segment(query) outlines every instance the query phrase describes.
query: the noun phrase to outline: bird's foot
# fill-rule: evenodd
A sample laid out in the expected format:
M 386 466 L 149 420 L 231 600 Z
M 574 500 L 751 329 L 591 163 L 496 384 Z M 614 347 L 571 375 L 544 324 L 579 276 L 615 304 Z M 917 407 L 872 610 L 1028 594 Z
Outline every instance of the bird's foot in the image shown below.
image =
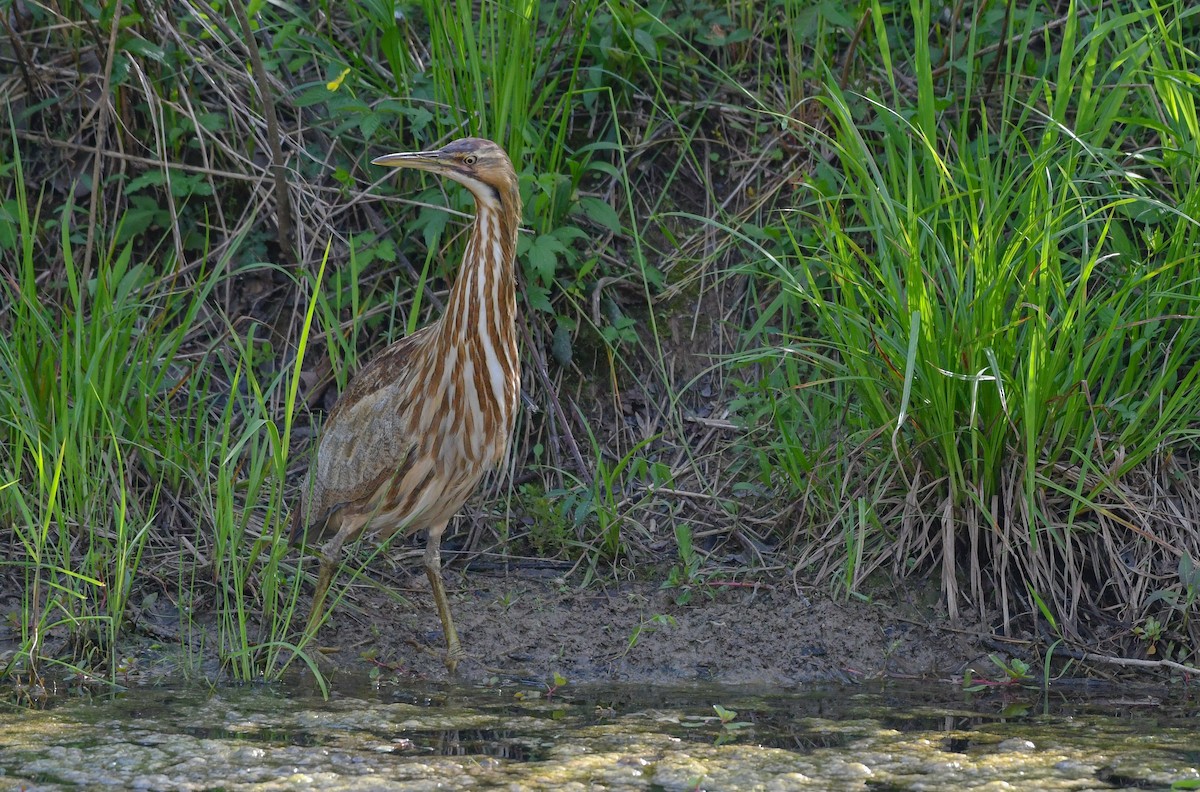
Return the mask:
M 454 653 L 426 643 L 416 638 L 409 638 L 407 642 L 410 646 L 431 658 L 436 657 L 441 660 L 447 669 L 450 677 L 456 677 L 459 663 L 466 658 L 466 653 L 460 649 Z
M 460 646 L 446 652 L 444 661 L 449 674 L 452 677 L 456 676 L 459 662 L 466 657 Z

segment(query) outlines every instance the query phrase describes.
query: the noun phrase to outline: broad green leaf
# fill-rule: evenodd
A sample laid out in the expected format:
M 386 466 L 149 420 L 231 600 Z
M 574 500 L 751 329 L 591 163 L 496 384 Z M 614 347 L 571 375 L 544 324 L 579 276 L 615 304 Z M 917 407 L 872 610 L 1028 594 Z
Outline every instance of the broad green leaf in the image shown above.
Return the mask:
M 607 203 L 597 198 L 591 197 L 583 197 L 578 200 L 582 213 L 591 220 L 599 224 L 612 233 L 621 234 L 621 226 L 620 219 L 616 211 Z

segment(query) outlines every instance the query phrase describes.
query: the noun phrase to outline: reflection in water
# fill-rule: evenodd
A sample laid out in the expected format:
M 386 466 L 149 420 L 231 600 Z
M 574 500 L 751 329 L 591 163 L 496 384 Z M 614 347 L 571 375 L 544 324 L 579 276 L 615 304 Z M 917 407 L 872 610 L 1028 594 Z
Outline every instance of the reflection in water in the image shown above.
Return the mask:
M 50 710 L 0 709 L 0 788 L 58 789 L 78 785 L 167 789 L 420 788 L 490 788 L 561 789 L 572 784 L 620 789 L 908 789 L 953 789 L 1005 782 L 1025 788 L 1156 787 L 1196 778 L 1200 756 L 1195 739 L 1195 706 L 1187 702 L 1173 708 L 1150 698 L 1056 697 L 1018 689 L 976 698 L 950 686 L 906 687 L 884 684 L 788 691 L 711 687 L 564 687 L 549 701 L 528 688 L 423 686 L 379 688 L 340 681 L 334 698 L 324 701 L 303 687 L 271 686 L 210 689 L 135 689 L 106 698 L 56 698 Z

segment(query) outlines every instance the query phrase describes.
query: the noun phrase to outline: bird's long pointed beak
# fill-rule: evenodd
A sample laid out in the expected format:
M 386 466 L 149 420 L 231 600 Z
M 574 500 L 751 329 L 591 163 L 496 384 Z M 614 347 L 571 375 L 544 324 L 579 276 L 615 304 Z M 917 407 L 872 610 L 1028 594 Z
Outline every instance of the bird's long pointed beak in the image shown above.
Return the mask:
M 403 167 L 430 170 L 437 168 L 444 164 L 440 150 L 412 152 L 402 152 L 383 155 L 372 160 L 371 163 L 375 165 L 394 167 Z

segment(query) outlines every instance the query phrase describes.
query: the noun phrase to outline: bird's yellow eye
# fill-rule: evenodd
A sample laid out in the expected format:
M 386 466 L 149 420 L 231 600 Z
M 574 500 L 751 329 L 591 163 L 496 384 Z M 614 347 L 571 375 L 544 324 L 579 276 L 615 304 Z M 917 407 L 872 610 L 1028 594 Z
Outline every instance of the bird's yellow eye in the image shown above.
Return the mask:
M 473 154 L 469 154 L 463 157 L 463 163 L 468 166 L 473 166 L 477 161 L 477 156 Z

